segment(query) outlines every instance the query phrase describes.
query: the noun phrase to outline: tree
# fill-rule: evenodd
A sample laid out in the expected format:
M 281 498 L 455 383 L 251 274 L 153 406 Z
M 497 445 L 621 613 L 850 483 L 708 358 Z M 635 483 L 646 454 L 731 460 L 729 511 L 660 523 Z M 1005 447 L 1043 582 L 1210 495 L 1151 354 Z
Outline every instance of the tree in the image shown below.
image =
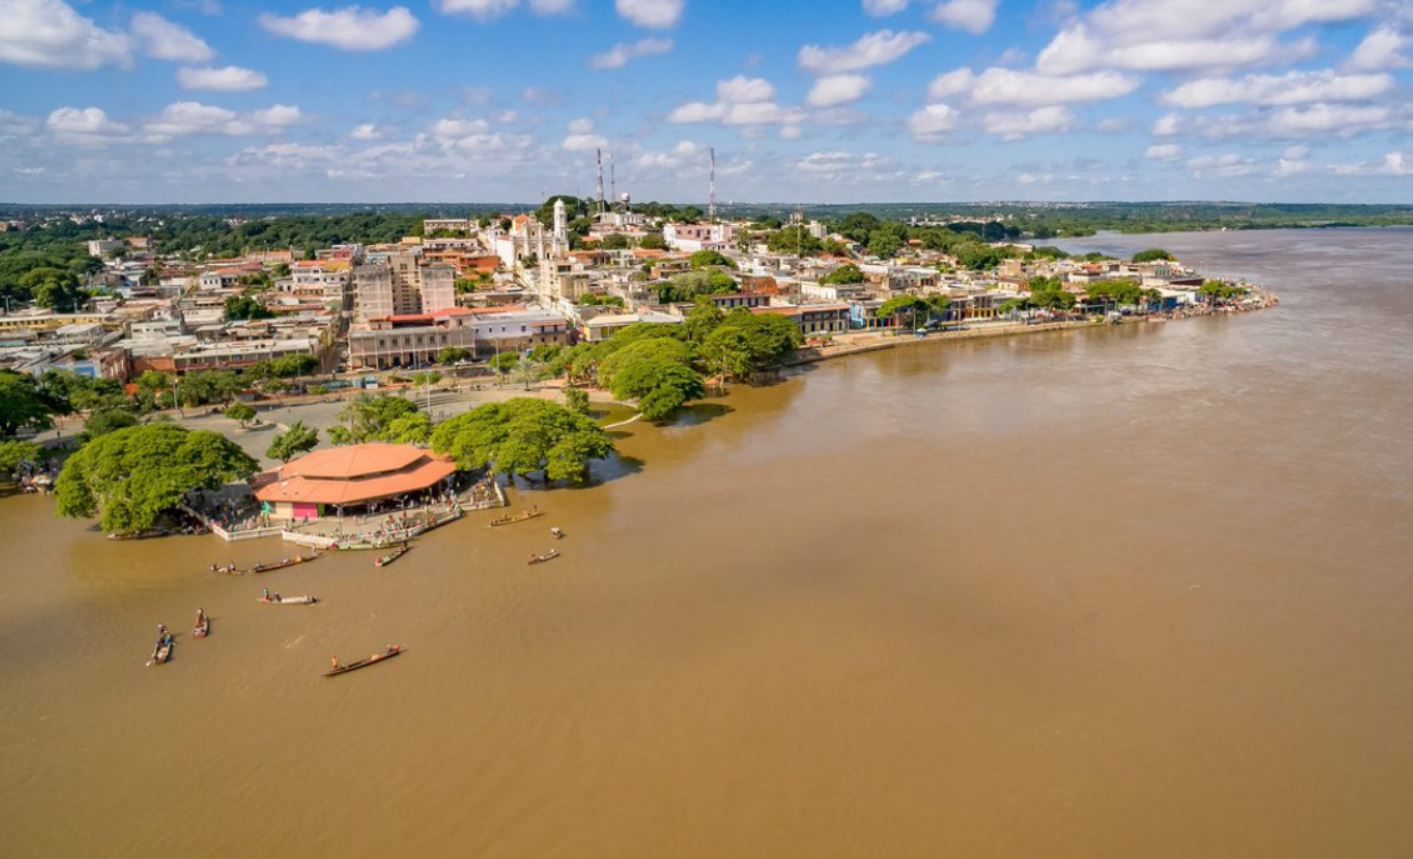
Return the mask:
M 691 350 L 687 343 L 671 338 L 654 338 L 633 343 L 611 354 L 600 363 L 598 370 L 599 382 L 609 388 L 618 399 L 637 399 L 639 409 L 649 420 L 659 420 L 668 416 L 690 400 L 704 396 L 705 390 L 701 377 L 690 366 Z
M 639 247 L 644 249 L 659 250 L 666 250 L 668 246 L 664 237 L 659 233 L 650 233 L 639 240 Z
M 427 444 L 432 428 L 430 417 L 424 412 L 412 412 L 393 419 L 379 437 L 383 441 L 401 444 Z
M 694 343 L 702 343 L 725 318 L 725 314 L 719 306 L 708 297 L 699 297 L 691 311 L 686 316 L 683 325 L 687 340 Z
M 51 414 L 63 413 L 64 404 L 56 401 L 42 391 L 32 376 L 8 370 L 0 370 L 0 437 L 11 437 L 21 428 L 43 430 L 52 426 Z
M 437 362 L 444 365 L 456 363 L 470 359 L 471 354 L 467 349 L 459 347 L 446 347 L 439 351 L 437 358 Z
M 626 235 L 619 233 L 611 233 L 603 238 L 599 244 L 600 248 L 608 250 L 618 250 L 630 248 L 631 244 L 629 239 Z
M 452 456 L 462 469 L 489 468 L 500 474 L 527 474 L 543 470 L 547 479 L 580 482 L 587 476 L 589 462 L 612 455 L 614 448 L 606 433 L 588 418 L 550 401 L 533 398 L 515 398 L 504 402 L 483 405 L 439 424 L 431 434 L 431 444 L 435 451 Z
M 845 264 L 828 273 L 825 277 L 821 279 L 821 283 L 833 285 L 860 283 L 864 281 L 864 276 L 860 269 L 855 264 Z
M 1063 284 L 1058 278 L 1034 277 L 1028 283 L 1030 294 L 1026 301 L 1027 306 L 1040 309 L 1057 310 L 1070 310 L 1077 302 L 1076 296 L 1064 289 Z
M 266 319 L 274 317 L 274 313 L 257 300 L 248 296 L 242 295 L 227 297 L 224 307 L 224 317 L 226 321 Z
M 335 444 L 354 444 L 372 441 L 388 441 L 392 424 L 399 418 L 418 411 L 415 402 L 395 396 L 361 394 L 347 403 L 338 416 L 341 425 L 330 428 L 328 432 L 330 440 Z
M 519 353 L 511 351 L 512 352 L 503 352 L 493 357 L 489 363 L 492 369 L 498 372 L 508 372 L 514 368 L 520 361 L 520 357 Z
M 694 270 L 713 267 L 736 268 L 735 263 L 717 250 L 711 249 L 703 249 L 693 253 L 689 258 L 690 267 Z
M 293 378 L 313 372 L 319 365 L 318 359 L 311 354 L 305 353 L 283 355 L 272 359 L 268 362 L 270 372 L 273 376 L 281 378 Z
M 1131 279 L 1124 278 L 1112 280 L 1099 281 L 1088 285 L 1087 290 L 1087 297 L 1091 301 L 1120 306 L 1129 305 L 1138 305 L 1143 299 L 1143 290 L 1137 282 Z
M 803 338 L 798 326 L 787 317 L 771 314 L 754 314 L 743 308 L 736 308 L 703 341 L 698 350 L 698 356 L 710 373 L 731 380 L 746 380 L 758 373 L 779 367 L 793 356 Z
M 66 268 L 42 267 L 32 269 L 19 277 L 19 284 L 31 294 L 35 303 L 57 312 L 77 312 L 79 306 L 87 297 L 74 271 Z
M 1176 258 L 1168 251 L 1160 248 L 1150 248 L 1134 254 L 1131 261 L 1134 263 L 1141 263 L 1155 261 L 1171 261 Z
M 295 421 L 286 431 L 275 436 L 265 453 L 267 457 L 285 462 L 313 449 L 318 443 L 318 430 L 307 426 L 301 421 Z
M 38 463 L 43 456 L 43 449 L 37 444 L 32 442 L 15 440 L 0 441 L 0 480 L 9 480 L 20 468 L 23 463 Z
M 1219 302 L 1232 300 L 1246 295 L 1248 290 L 1242 287 L 1230 284 L 1217 280 L 1206 280 L 1197 291 L 1198 295 L 1210 301 L 1215 301 Z
M 152 528 L 160 514 L 172 508 L 189 492 L 198 488 L 215 489 L 227 482 L 247 478 L 256 470 L 256 463 L 239 446 L 215 432 L 190 431 L 173 424 L 157 423 L 116 430 L 87 443 L 67 460 L 56 482 L 57 511 L 60 516 L 79 518 L 101 514 L 100 526 L 109 533 L 133 533 Z
M 257 417 L 256 409 L 245 403 L 237 402 L 229 406 L 224 413 L 227 418 L 232 420 L 236 420 L 242 428 Z
M 126 408 L 105 408 L 93 411 L 85 422 L 82 438 L 85 443 L 102 435 L 139 424 L 137 416 L 130 410 Z
M 803 225 L 790 226 L 769 234 L 766 239 L 766 243 L 769 250 L 774 253 L 791 254 L 799 253 L 805 255 L 817 253 L 821 250 L 821 242 L 809 233 Z
M 590 414 L 589 395 L 584 389 L 573 387 L 565 387 L 563 390 L 566 407 L 576 414 L 587 416 Z
M 666 283 L 654 286 L 658 293 L 659 302 L 664 304 L 685 301 L 694 301 L 698 296 L 739 292 L 739 286 L 733 278 L 719 270 L 690 271 L 675 276 Z

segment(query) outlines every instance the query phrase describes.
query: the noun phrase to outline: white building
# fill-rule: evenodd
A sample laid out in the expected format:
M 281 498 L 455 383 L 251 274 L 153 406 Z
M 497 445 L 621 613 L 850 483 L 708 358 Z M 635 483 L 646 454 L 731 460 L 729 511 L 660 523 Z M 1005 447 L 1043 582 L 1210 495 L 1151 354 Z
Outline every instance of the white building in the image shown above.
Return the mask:
M 663 229 L 663 236 L 668 246 L 674 250 L 690 253 L 705 249 L 721 250 L 730 246 L 734 237 L 734 227 L 728 223 L 695 223 L 693 224 L 666 224 Z

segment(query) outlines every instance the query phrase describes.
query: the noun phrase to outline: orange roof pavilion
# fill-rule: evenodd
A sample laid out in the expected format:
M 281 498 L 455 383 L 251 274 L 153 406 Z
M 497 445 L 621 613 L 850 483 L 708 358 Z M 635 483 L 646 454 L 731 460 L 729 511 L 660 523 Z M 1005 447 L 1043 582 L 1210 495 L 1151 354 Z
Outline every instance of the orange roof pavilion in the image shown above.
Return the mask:
M 256 499 L 269 503 L 352 505 L 428 489 L 458 470 L 452 459 L 412 445 L 371 443 L 337 447 L 313 452 L 254 478 L 252 484 Z

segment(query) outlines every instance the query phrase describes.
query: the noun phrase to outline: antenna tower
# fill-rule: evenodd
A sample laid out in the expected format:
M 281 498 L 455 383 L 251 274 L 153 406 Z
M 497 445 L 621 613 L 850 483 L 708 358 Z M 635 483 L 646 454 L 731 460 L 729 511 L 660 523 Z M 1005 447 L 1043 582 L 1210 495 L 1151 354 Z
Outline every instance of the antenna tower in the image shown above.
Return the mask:
M 714 150 L 712 146 L 709 150 L 710 167 L 709 180 L 708 220 L 714 222 L 717 216 L 715 192 L 715 174 L 716 164 Z
M 617 201 L 618 197 L 616 190 L 616 181 L 615 162 L 613 154 L 610 151 L 609 156 L 610 184 L 610 192 L 609 199 Z
M 597 200 L 600 213 L 605 211 L 605 203 L 603 173 L 602 149 L 596 149 L 597 179 Z

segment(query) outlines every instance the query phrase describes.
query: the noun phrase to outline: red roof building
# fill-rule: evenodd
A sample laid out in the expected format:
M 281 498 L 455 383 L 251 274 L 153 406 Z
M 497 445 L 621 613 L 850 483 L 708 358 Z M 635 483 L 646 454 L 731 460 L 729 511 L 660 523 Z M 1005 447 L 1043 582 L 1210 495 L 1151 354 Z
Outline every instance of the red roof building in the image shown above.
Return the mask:
M 297 520 L 325 515 L 327 507 L 364 506 L 372 502 L 409 495 L 433 488 L 459 470 L 452 459 L 412 445 L 371 443 L 336 447 L 315 451 L 252 479 L 254 493 L 274 518 Z

